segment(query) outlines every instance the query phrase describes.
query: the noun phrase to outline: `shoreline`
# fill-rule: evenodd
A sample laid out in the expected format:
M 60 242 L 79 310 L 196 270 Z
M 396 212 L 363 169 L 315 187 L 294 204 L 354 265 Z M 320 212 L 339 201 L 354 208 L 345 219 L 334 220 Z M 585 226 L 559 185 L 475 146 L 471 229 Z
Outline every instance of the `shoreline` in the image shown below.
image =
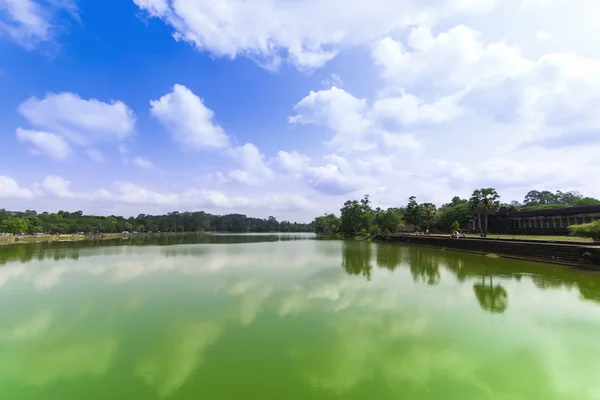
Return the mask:
M 587 269 L 600 270 L 600 246 L 586 243 L 558 243 L 535 241 L 524 241 L 497 239 L 473 239 L 467 238 L 455 239 L 431 236 L 395 235 L 379 235 L 376 240 L 383 242 L 434 248 L 453 251 L 465 252 L 487 256 L 495 256 L 530 261 L 571 266 Z
M 125 234 L 121 233 L 89 234 L 88 235 L 72 234 L 62 234 L 58 235 L 52 234 L 30 235 L 21 236 L 17 235 L 0 236 L 0 246 L 20 244 L 46 243 L 75 242 L 90 240 L 99 241 L 97 240 L 128 239 L 134 237 L 151 237 L 172 236 L 193 235 L 191 234 L 206 235 L 211 234 L 207 232 L 167 232 L 163 233 L 137 233 L 133 234 L 129 233 Z

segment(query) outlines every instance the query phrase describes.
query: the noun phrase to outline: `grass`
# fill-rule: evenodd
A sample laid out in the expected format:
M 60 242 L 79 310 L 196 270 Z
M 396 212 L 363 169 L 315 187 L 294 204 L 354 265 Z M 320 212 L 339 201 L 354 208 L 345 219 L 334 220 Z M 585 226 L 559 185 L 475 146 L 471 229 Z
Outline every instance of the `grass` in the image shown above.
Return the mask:
M 6 245 L 20 243 L 28 243 L 51 242 L 65 242 L 80 241 L 90 239 L 110 239 L 130 236 L 119 233 L 110 233 L 106 234 L 93 236 L 75 234 L 53 235 L 41 235 L 31 236 L 27 235 L 25 236 L 15 236 L 11 235 L 5 236 L 0 236 L 0 245 Z
M 594 242 L 589 238 L 583 238 L 572 236 L 565 235 L 561 236 L 529 235 L 504 235 L 488 234 L 487 238 L 490 239 L 518 240 L 529 240 L 552 241 L 581 242 Z M 480 238 L 479 234 L 468 234 L 464 236 L 467 238 Z M 445 237 L 449 236 L 449 234 L 444 235 L 435 235 Z

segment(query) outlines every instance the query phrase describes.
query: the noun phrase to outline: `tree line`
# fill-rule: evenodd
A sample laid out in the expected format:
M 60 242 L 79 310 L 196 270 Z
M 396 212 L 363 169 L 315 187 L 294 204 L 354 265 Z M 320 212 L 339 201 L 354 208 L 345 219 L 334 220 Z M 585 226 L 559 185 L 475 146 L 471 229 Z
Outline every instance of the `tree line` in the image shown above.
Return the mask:
M 418 203 L 416 196 L 411 196 L 405 206 L 385 209 L 372 208 L 368 194 L 361 200 L 347 200 L 340 210 L 340 217 L 333 214 L 327 214 L 316 218 L 312 224 L 317 234 L 338 235 L 349 237 L 406 232 L 429 230 L 437 232 L 446 232 L 468 228 L 470 220 L 475 221 L 475 227 L 482 237 L 487 236 L 489 216 L 503 209 L 510 211 L 521 211 L 541 209 L 600 205 L 600 200 L 584 196 L 577 192 L 554 192 L 533 190 L 528 192 L 522 202 L 501 203 L 499 194 L 494 188 L 475 189 L 468 200 L 455 195 L 450 202 L 438 207 L 432 203 Z M 573 227 L 572 232 L 577 235 L 594 230 L 594 226 L 578 229 Z
M 60 210 L 56 213 L 43 212 L 38 214 L 35 210 L 27 210 L 23 212 L 13 212 L 0 209 L 0 232 L 11 234 L 75 234 L 79 233 L 88 234 L 131 232 L 149 233 L 160 232 L 229 232 L 233 233 L 256 232 L 313 232 L 312 224 L 307 224 L 285 221 L 279 222 L 276 218 L 271 216 L 266 219 L 248 217 L 242 214 L 214 215 L 202 211 L 196 212 L 171 212 L 164 215 L 152 215 L 140 214 L 136 217 L 84 215 L 82 211 L 69 212 Z

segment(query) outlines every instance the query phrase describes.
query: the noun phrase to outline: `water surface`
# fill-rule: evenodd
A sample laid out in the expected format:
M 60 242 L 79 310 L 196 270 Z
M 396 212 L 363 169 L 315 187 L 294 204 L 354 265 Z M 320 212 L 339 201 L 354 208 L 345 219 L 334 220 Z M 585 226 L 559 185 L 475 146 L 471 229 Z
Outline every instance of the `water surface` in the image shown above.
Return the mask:
M 390 244 L 315 239 L 312 235 L 222 235 L 43 245 L 25 245 L 0 248 L 0 398 L 14 400 L 191 399 L 600 399 L 600 275 L 564 267 Z

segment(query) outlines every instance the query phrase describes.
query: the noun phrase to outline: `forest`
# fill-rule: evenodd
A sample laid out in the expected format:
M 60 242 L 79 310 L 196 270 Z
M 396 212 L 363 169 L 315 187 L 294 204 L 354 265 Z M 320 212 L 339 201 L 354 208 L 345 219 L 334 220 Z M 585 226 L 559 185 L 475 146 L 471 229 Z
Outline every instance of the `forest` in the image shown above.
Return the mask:
M 91 234 L 130 232 L 148 233 L 165 232 L 229 232 L 233 233 L 254 232 L 313 232 L 312 224 L 293 223 L 288 221 L 279 221 L 272 216 L 265 219 L 248 217 L 241 214 L 215 215 L 204 212 L 173 212 L 163 215 L 151 215 L 141 214 L 135 217 L 84 215 L 82 211 L 69 212 L 60 210 L 56 213 L 50 213 L 46 212 L 38 213 L 32 210 L 27 210 L 23 212 L 13 212 L 0 209 L 0 231 L 9 234 L 74 234 L 78 233 Z
M 168 232 L 229 232 L 233 233 L 256 232 L 315 232 L 319 234 L 339 235 L 348 237 L 419 230 L 429 230 L 433 232 L 447 232 L 466 227 L 471 219 L 475 219 L 478 229 L 484 237 L 487 233 L 487 218 L 502 208 L 513 210 L 525 210 L 600 205 L 600 200 L 584 196 L 577 192 L 556 192 L 532 190 L 525 195 L 523 202 L 501 203 L 499 193 L 493 188 L 483 188 L 474 191 L 470 199 L 455 197 L 439 207 L 432 203 L 419 203 L 415 196 L 411 196 L 406 205 L 384 209 L 373 208 L 368 195 L 360 200 L 349 200 L 344 203 L 339 216 L 328 214 L 318 217 L 311 224 L 281 221 L 272 216 L 265 219 L 249 217 L 242 214 L 215 215 L 204 212 L 172 212 L 162 215 L 152 215 L 140 214 L 136 217 L 84 215 L 82 211 L 69 212 L 61 210 L 55 213 L 33 211 L 15 212 L 0 209 L 0 232 L 7 234 L 91 234 L 133 232 L 145 233 Z
M 577 192 L 556 192 L 532 190 L 527 193 L 522 202 L 502 203 L 496 188 L 484 188 L 473 191 L 469 200 L 456 196 L 438 208 L 434 203 L 418 203 L 416 196 L 411 196 L 405 206 L 395 207 L 385 209 L 373 208 L 368 194 L 361 200 L 347 200 L 340 210 L 340 218 L 334 214 L 327 214 L 316 218 L 312 223 L 317 234 L 338 235 L 347 237 L 362 236 L 371 236 L 384 233 L 408 232 L 426 230 L 445 233 L 467 227 L 470 219 L 474 219 L 480 235 L 486 237 L 488 230 L 488 216 L 493 214 L 504 208 L 511 211 L 521 211 L 554 208 L 577 207 L 600 205 L 600 200 L 590 197 L 586 197 Z M 573 229 L 573 234 L 579 234 L 585 231 Z M 592 227 L 585 227 L 589 231 Z

